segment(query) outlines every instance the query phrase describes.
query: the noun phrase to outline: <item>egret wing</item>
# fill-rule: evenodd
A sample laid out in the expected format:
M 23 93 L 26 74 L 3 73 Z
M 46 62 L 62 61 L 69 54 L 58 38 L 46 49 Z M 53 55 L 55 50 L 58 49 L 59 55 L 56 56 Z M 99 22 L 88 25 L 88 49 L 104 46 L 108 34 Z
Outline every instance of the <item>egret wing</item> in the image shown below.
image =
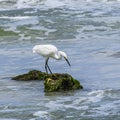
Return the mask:
M 35 52 L 43 56 L 44 57 L 51 57 L 57 52 L 57 48 L 55 46 L 51 45 L 36 45 L 35 50 L 37 51 Z M 33 49 L 34 49 L 34 48 L 33 47 Z

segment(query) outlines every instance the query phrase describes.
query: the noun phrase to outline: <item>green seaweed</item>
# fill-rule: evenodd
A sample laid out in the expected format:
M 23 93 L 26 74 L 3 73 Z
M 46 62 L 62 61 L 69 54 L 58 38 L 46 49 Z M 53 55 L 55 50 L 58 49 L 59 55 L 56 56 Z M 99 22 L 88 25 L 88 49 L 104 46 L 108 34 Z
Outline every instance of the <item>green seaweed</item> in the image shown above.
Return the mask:
M 4 29 L 0 28 L 0 36 L 14 36 L 18 35 L 18 33 L 11 31 L 5 31 Z
M 46 73 L 36 70 L 32 70 L 28 72 L 28 73 L 20 75 L 19 75 L 11 78 L 14 80 L 24 81 L 35 80 L 44 80 L 44 79 L 46 75 Z
M 82 85 L 79 84 L 81 83 L 68 74 L 62 74 L 56 73 L 54 74 L 50 74 L 52 75 L 45 79 L 44 85 L 45 87 L 45 92 L 51 92 L 58 91 L 62 91 L 65 90 L 63 91 L 69 90 L 82 89 L 83 88 Z

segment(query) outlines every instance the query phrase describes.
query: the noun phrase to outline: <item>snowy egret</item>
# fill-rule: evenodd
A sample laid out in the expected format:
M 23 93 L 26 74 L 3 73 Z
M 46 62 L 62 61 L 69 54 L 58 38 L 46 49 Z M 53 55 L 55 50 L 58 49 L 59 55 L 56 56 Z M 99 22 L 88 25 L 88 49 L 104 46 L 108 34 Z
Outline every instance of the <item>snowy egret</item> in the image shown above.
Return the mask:
M 49 44 L 45 45 L 35 45 L 33 48 L 33 53 L 36 53 L 42 56 L 46 59 L 45 64 L 45 69 L 48 74 L 48 69 L 49 71 L 52 75 L 52 72 L 48 64 L 48 61 L 50 57 L 56 59 L 57 60 L 61 60 L 63 57 L 67 62 L 69 66 L 71 66 L 69 61 L 68 61 L 66 53 L 62 51 L 58 51 L 58 48 L 57 50 L 56 46 Z

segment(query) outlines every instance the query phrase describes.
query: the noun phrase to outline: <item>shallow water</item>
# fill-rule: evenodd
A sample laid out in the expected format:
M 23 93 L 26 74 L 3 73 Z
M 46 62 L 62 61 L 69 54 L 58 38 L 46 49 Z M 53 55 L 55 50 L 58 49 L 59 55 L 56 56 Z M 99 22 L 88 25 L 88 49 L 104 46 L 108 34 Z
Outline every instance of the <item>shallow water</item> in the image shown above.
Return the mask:
M 0 0 L 0 64 L 1 68 L 0 75 L 0 120 L 74 120 L 119 120 L 120 116 L 120 45 L 120 0 L 52 0 L 54 1 L 48 0 Z M 60 61 L 50 59 L 49 64 L 53 72 L 68 73 L 80 81 L 84 88 L 83 90 L 71 91 L 65 92 L 45 93 L 44 88 L 43 81 L 28 81 L 30 82 L 15 81 L 11 80 L 11 77 L 19 74 L 25 73 L 32 69 L 35 69 L 44 71 L 44 59 L 38 55 L 32 53 L 32 47 L 37 44 L 54 44 L 61 50 L 66 52 L 71 63 L 72 67 L 70 69 L 64 60 Z

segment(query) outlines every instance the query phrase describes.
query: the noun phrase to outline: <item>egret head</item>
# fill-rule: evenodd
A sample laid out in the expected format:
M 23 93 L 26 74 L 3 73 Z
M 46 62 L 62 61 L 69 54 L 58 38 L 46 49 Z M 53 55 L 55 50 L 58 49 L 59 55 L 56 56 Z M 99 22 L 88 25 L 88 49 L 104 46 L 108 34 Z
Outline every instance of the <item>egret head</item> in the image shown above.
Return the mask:
M 62 57 L 65 59 L 69 66 L 71 66 L 70 62 L 68 61 L 67 54 L 65 52 L 61 51 L 59 51 Z

